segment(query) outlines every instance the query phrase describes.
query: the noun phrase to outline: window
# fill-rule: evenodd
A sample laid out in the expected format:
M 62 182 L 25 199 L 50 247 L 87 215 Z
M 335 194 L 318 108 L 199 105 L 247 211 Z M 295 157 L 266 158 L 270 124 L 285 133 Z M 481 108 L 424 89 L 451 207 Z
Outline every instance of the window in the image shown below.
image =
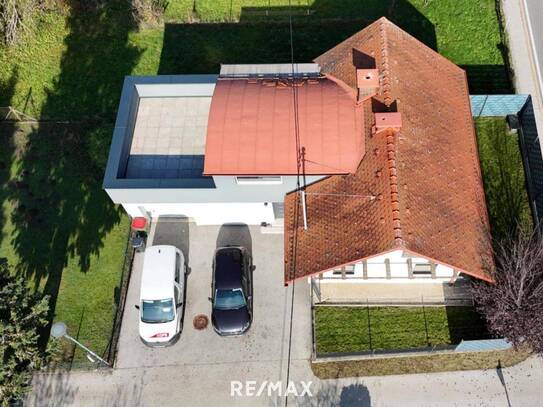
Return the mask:
M 236 176 L 236 180 L 237 184 L 245 185 L 260 184 L 282 184 L 282 176 Z
M 165 323 L 174 320 L 175 316 L 173 301 L 170 297 L 169 299 L 155 300 L 142 300 L 142 311 L 141 318 L 142 322 L 147 323 Z
M 229 310 L 242 308 L 246 305 L 245 298 L 241 289 L 217 289 L 215 296 L 214 308 L 221 310 Z
M 431 276 L 432 272 L 432 265 L 429 263 L 418 263 L 413 265 L 413 275 L 418 276 Z

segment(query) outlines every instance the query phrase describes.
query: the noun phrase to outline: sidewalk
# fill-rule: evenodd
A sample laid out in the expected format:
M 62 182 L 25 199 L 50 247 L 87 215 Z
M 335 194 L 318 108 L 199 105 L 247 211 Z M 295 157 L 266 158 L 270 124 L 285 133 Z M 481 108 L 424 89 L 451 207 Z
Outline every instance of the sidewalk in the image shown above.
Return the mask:
M 515 75 L 513 79 L 516 92 L 520 94 L 528 94 L 532 95 L 532 101 L 534 108 L 537 124 L 538 134 L 543 136 L 543 85 L 540 81 L 538 75 L 538 69 L 543 71 L 543 67 L 538 67 L 538 62 L 535 54 L 534 49 L 543 47 L 543 39 L 536 35 L 534 41 L 540 41 L 536 44 L 532 44 L 531 27 L 529 21 L 539 21 L 543 21 L 543 8 L 539 7 L 534 7 L 532 0 L 502 0 L 502 4 L 505 21 L 505 26 L 508 36 L 511 62 Z M 541 8 L 541 16 L 534 14 L 538 13 Z M 542 138 L 540 136 L 540 142 L 543 146 Z
M 143 369 L 117 369 L 112 372 L 79 372 L 51 375 L 37 374 L 34 379 L 34 391 L 27 399 L 25 405 L 38 407 L 89 406 L 176 406 L 265 406 L 269 407 L 284 406 L 284 401 L 262 395 L 258 397 L 230 397 L 230 380 L 255 380 L 254 371 L 265 368 L 265 362 L 259 362 L 257 367 L 250 363 L 215 365 L 211 366 L 201 365 L 160 366 Z M 540 357 L 533 356 L 518 365 L 503 369 L 501 373 L 494 369 L 489 370 L 329 380 L 319 380 L 311 373 L 308 360 L 292 360 L 290 379 L 297 382 L 311 380 L 312 398 L 289 400 L 288 406 L 358 406 L 363 407 L 376 406 L 508 406 L 527 407 L 541 404 L 541 384 L 543 380 L 543 363 Z M 269 368 L 268 379 L 276 380 L 276 372 L 273 366 Z

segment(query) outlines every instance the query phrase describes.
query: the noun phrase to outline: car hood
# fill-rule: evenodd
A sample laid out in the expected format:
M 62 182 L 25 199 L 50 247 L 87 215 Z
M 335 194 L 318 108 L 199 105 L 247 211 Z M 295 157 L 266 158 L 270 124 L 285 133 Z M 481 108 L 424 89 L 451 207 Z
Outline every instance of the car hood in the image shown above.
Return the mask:
M 245 306 L 238 309 L 227 310 L 213 309 L 212 314 L 212 323 L 216 330 L 224 334 L 234 334 L 243 332 L 247 328 L 250 321 L 250 315 L 247 307 Z
M 154 343 L 158 343 L 171 341 L 173 337 L 177 334 L 177 319 L 164 323 L 145 323 L 140 320 L 139 325 L 139 332 L 140 336 L 145 342 Z M 152 337 L 155 335 L 161 333 L 168 334 L 167 336 L 163 337 Z

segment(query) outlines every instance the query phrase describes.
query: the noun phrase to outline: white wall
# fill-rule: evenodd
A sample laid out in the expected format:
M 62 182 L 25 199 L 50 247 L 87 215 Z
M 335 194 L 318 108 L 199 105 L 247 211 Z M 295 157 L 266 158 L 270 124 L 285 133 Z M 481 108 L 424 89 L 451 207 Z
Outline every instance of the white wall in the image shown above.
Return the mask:
M 215 187 L 190 187 L 190 179 L 152 179 L 148 180 L 132 179 L 125 179 L 117 182 L 126 184 L 125 187 L 105 188 L 111 199 L 118 204 L 138 204 L 145 203 L 149 204 L 158 203 L 191 203 L 212 202 L 221 203 L 252 202 L 256 203 L 267 202 L 283 202 L 285 194 L 296 189 L 296 176 L 283 176 L 281 184 L 257 184 L 245 185 L 237 184 L 234 176 L 213 176 Z M 306 180 L 308 184 L 324 178 L 324 176 L 307 176 Z M 143 186 L 145 182 L 149 182 L 149 186 Z
M 416 257 L 402 250 L 397 250 L 366 259 L 368 279 L 363 280 L 363 263 L 359 262 L 354 265 L 354 275 L 346 275 L 346 279 L 342 279 L 340 275 L 333 275 L 333 269 L 322 274 L 324 278 L 320 283 L 333 282 L 363 283 L 372 282 L 381 282 L 388 281 L 396 283 L 401 282 L 436 282 L 441 284 L 444 280 L 448 280 L 453 276 L 454 272 L 452 268 L 439 264 L 436 267 L 436 278 L 433 279 L 429 276 L 416 276 L 412 279 L 409 279 L 407 259 L 411 258 L 413 267 L 417 264 L 430 264 L 429 259 Z M 390 271 L 391 279 L 386 279 L 386 258 L 390 263 Z
M 185 216 L 193 220 L 198 224 L 203 225 L 218 225 L 226 223 L 242 223 L 250 225 L 258 225 L 264 222 L 271 223 L 275 220 L 272 203 L 266 205 L 263 203 L 176 203 L 172 204 L 156 203 L 151 204 L 147 203 L 140 204 L 122 204 L 129 215 L 133 217 L 138 216 L 142 216 L 142 210 L 149 212 L 154 219 L 160 216 Z

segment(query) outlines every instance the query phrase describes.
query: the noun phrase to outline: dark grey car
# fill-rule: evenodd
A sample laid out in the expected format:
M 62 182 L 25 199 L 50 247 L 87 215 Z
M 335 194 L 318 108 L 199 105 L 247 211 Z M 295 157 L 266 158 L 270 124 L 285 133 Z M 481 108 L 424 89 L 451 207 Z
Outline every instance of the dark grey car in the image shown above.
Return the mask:
M 213 263 L 212 292 L 211 300 L 212 304 L 212 324 L 216 332 L 220 335 L 238 335 L 247 331 L 252 321 L 252 261 L 249 253 L 244 247 L 223 247 L 216 250 Z

